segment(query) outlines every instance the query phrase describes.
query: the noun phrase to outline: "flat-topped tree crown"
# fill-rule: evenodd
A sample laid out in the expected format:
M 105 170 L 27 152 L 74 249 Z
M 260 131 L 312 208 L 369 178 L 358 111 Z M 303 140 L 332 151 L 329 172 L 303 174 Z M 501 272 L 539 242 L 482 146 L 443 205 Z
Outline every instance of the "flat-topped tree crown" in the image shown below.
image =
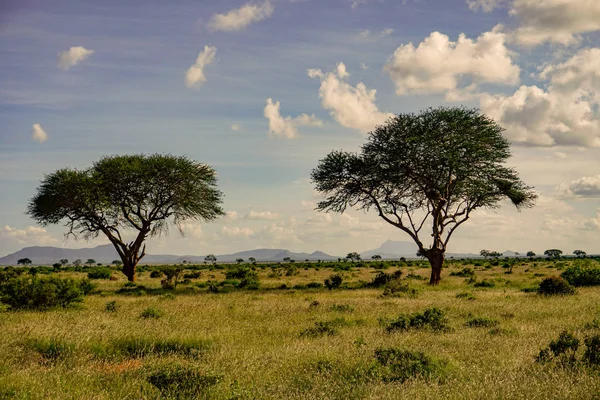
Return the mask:
M 383 220 L 407 233 L 417 245 L 419 253 L 428 259 L 432 267 L 431 284 L 439 283 L 447 245 L 454 231 L 470 217 L 472 212 L 479 208 L 498 208 L 502 200 L 509 200 L 519 209 L 533 206 L 537 195 L 520 180 L 515 170 L 504 164 L 510 156 L 510 144 L 502 135 L 503 129 L 477 109 L 440 107 L 428 109 L 418 114 L 399 114 L 369 133 L 367 141 L 358 153 L 334 151 L 321 160 L 310 176 L 316 188 L 326 198 L 316 206 L 319 211 L 344 212 L 348 207 L 366 210 L 374 209 Z M 427 226 L 432 230 L 424 236 L 423 230 Z M 431 243 L 425 243 L 425 236 L 432 239 Z
M 217 188 L 216 173 L 210 166 L 193 161 L 185 157 L 158 154 L 142 155 L 111 156 L 105 157 L 84 171 L 67 168 L 61 169 L 45 177 L 38 188 L 36 194 L 30 201 L 27 213 L 39 223 L 45 225 L 63 222 L 69 229 L 67 235 L 89 239 L 104 234 L 114 246 L 123 263 L 123 271 L 130 281 L 135 280 L 135 267 L 145 253 L 144 239 L 168 232 L 169 224 L 178 227 L 181 234 L 181 222 L 188 220 L 214 220 L 224 213 L 221 207 L 222 194 Z M 126 231 L 137 232 L 134 240 L 128 243 L 123 236 Z

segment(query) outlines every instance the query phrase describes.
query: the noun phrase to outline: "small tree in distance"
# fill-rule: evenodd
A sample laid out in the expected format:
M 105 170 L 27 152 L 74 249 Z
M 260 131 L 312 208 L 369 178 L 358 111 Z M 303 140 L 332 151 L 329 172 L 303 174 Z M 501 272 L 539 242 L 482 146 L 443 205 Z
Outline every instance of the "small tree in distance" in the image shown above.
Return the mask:
M 29 258 L 22 258 L 17 261 L 18 266 L 19 265 L 22 265 L 27 266 L 33 263 L 32 262 Z
M 214 263 L 212 264 L 216 263 L 217 259 L 217 257 L 213 254 L 209 254 L 204 258 L 205 262 Z
M 400 114 L 389 119 L 385 125 L 376 127 L 358 153 L 334 151 L 327 155 L 312 172 L 311 177 L 317 191 L 323 194 L 326 199 L 318 203 L 317 210 L 343 213 L 348 208 L 357 208 L 367 211 L 374 209 L 383 220 L 408 234 L 417 245 L 420 254 L 427 258 L 431 266 L 430 284 L 436 285 L 440 282 L 447 246 L 455 230 L 471 217 L 472 212 L 480 208 L 495 209 L 505 199 L 510 200 L 519 210 L 533 206 L 537 195 L 521 181 L 513 168 L 504 165 L 510 154 L 510 144 L 502 134 L 503 129 L 476 109 L 442 108 L 424 110 L 419 114 Z M 425 225 L 432 229 L 427 233 L 422 232 Z M 424 239 L 430 237 L 432 242 L 425 244 Z
M 61 259 L 60 262 L 62 265 L 63 266 L 67 265 L 69 263 L 68 259 Z
M 573 253 L 576 257 L 581 258 L 585 258 L 587 254 L 585 251 L 581 250 L 574 250 Z
M 355 252 L 352 252 L 347 254 L 346 258 L 353 262 L 356 262 L 361 260 L 361 257 L 359 253 Z
M 544 255 L 548 257 L 549 258 L 560 258 L 563 253 L 561 250 L 557 249 L 549 249 L 544 251 Z
M 182 234 L 181 223 L 187 220 L 199 220 L 211 221 L 224 214 L 221 208 L 222 194 L 217 190 L 215 171 L 209 166 L 195 162 L 185 157 L 158 154 L 150 155 L 107 156 L 86 170 L 62 169 L 46 176 L 29 204 L 27 213 L 41 225 L 55 224 L 63 221 L 68 229 L 67 236 L 82 237 L 87 240 L 104 234 L 114 246 L 123 263 L 122 271 L 130 281 L 134 281 L 137 263 L 145 256 L 145 239 L 167 233 L 170 224 L 177 226 Z M 123 236 L 125 231 L 134 232 L 136 237 L 130 242 Z
M 382 259 L 381 255 L 375 254 L 377 255 L 374 255 L 370 258 L 373 260 L 378 261 L 376 260 L 380 260 Z
M 536 256 L 536 253 L 532 251 L 528 251 L 526 255 L 527 257 L 532 258 Z

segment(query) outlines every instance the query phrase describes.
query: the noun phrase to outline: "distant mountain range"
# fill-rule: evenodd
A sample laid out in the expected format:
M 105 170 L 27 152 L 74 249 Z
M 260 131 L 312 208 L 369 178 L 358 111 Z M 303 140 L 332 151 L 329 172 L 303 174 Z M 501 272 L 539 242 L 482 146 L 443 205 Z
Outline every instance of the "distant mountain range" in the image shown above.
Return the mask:
M 93 248 L 71 249 L 52 247 L 26 247 L 19 251 L 0 258 L 0 265 L 16 265 L 19 259 L 28 258 L 36 265 L 49 265 L 57 262 L 62 259 L 66 259 L 70 262 L 80 258 L 84 263 L 88 258 L 100 263 L 108 263 L 119 258 L 113 246 L 109 244 L 98 246 Z M 321 260 L 326 261 L 337 260 L 339 256 L 333 256 L 320 251 L 316 251 L 312 253 L 293 252 L 285 249 L 256 249 L 229 254 L 216 255 L 218 261 L 225 262 L 233 262 L 240 258 L 246 260 L 253 256 L 257 261 L 268 262 L 276 262 L 288 258 L 298 261 L 308 260 L 313 261 Z M 388 240 L 378 248 L 360 253 L 362 258 L 368 260 L 374 255 L 379 255 L 384 259 L 396 259 L 401 257 L 416 258 L 417 247 L 414 243 L 406 241 L 394 241 Z M 196 263 L 203 263 L 205 255 L 200 256 L 192 255 L 154 255 L 148 254 L 142 259 L 142 263 L 155 264 L 163 263 L 167 264 L 185 261 Z M 479 254 L 465 253 L 447 253 L 447 258 L 453 257 L 458 258 L 470 258 L 479 257 Z

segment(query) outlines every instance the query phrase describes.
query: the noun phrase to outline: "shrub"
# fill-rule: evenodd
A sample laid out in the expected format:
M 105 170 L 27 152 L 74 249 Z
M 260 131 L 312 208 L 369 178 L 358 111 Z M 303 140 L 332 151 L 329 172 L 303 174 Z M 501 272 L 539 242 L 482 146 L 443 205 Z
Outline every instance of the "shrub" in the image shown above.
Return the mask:
M 416 274 L 415 274 L 411 272 L 411 273 L 408 274 L 405 279 L 419 280 L 422 281 L 428 279 L 420 275 Z
M 336 289 L 340 287 L 343 281 L 343 280 L 342 276 L 338 274 L 334 274 L 329 277 L 329 278 L 325 279 L 324 284 L 329 290 Z
M 550 277 L 543 279 L 538 288 L 538 293 L 542 295 L 570 295 L 575 294 L 575 289 L 567 281 L 560 277 Z
M 315 326 L 303 330 L 300 334 L 301 337 L 318 337 L 327 335 L 330 336 L 338 334 L 337 328 L 336 330 L 332 321 L 326 321 L 324 322 L 315 322 Z
M 594 266 L 578 265 L 567 268 L 560 276 L 565 279 L 568 283 L 574 286 L 593 286 L 600 285 L 600 267 Z
M 563 331 L 556 340 L 550 342 L 549 346 L 541 350 L 536 359 L 537 362 L 544 363 L 554 360 L 558 360 L 564 364 L 573 364 L 576 360 L 576 353 L 579 347 L 579 340 L 572 334 L 566 331 Z
M 157 319 L 163 316 L 163 312 L 160 310 L 154 307 L 149 307 L 142 311 L 140 315 L 140 317 L 144 319 L 148 319 L 152 318 L 153 319 Z
M 200 278 L 202 274 L 201 271 L 193 271 L 195 272 L 188 273 L 183 275 L 183 278 L 186 279 L 196 279 Z
M 222 378 L 221 376 L 211 375 L 207 375 L 192 367 L 179 365 L 165 365 L 148 376 L 147 380 L 165 395 L 179 398 L 182 396 L 185 398 L 189 397 L 196 398 L 202 395 L 209 387 L 217 384 Z
M 89 271 L 87 274 L 88 279 L 110 279 L 112 272 L 109 268 L 99 268 Z
M 225 274 L 226 279 L 232 279 L 241 280 L 246 278 L 248 274 L 254 273 L 248 268 L 242 267 L 234 269 L 228 270 Z
M 477 282 L 474 283 L 474 287 L 490 288 L 494 288 L 496 286 L 494 282 L 489 280 L 485 280 L 485 278 L 483 281 Z
M 386 328 L 386 332 L 392 332 L 398 330 L 405 331 L 411 329 L 430 329 L 436 331 L 449 331 L 448 321 L 443 311 L 434 307 L 426 310 L 422 313 L 416 313 L 411 315 L 405 314 L 401 314 L 396 320 L 391 322 Z
M 113 340 L 106 346 L 97 345 L 93 350 L 95 357 L 118 357 L 139 358 L 154 355 L 159 356 L 180 355 L 190 357 L 198 357 L 206 352 L 212 345 L 211 341 L 196 339 L 155 339 L 127 337 Z
M 393 273 L 390 274 L 380 271 L 377 274 L 373 279 L 368 285 L 370 287 L 377 288 L 385 285 L 389 282 L 400 278 L 402 274 L 402 270 L 398 270 Z
M 309 289 L 319 289 L 324 287 L 324 285 L 322 283 L 318 282 L 311 282 L 306 285 L 306 287 Z
M 476 300 L 476 298 L 472 293 L 468 292 L 461 292 L 456 295 L 456 298 L 463 299 L 471 301 Z
M 486 328 L 490 328 L 495 327 L 499 325 L 499 321 L 498 320 L 487 317 L 475 317 L 468 320 L 465 325 L 469 327 L 482 328 L 480 327 Z
M 157 270 L 153 270 L 150 274 L 150 278 L 162 278 L 164 274 L 161 271 Z
M 354 310 L 354 308 L 349 305 L 345 304 L 334 304 L 330 306 L 330 311 L 341 312 L 353 312 Z
M 97 288 L 97 284 L 92 283 L 90 279 L 83 279 L 79 281 L 79 286 L 83 293 L 86 295 L 90 293 Z
M 377 361 L 383 368 L 381 374 L 384 381 L 394 381 L 402 383 L 412 378 L 423 378 L 428 379 L 441 376 L 446 369 L 447 363 L 444 361 L 434 359 L 419 351 L 412 351 L 393 348 L 380 348 L 375 350 L 374 356 Z
M 415 289 L 410 287 L 409 283 L 404 283 L 399 280 L 392 280 L 386 284 L 384 289 L 383 296 L 397 297 L 404 294 L 405 295 L 413 296 L 414 297 L 418 295 L 418 291 Z
M 162 273 L 165 275 L 165 279 L 161 280 L 161 286 L 166 289 L 175 289 L 178 283 L 179 276 L 183 270 L 178 267 L 169 266 L 161 268 Z
M 260 287 L 260 283 L 259 278 L 257 273 L 253 271 L 250 271 L 246 273 L 244 277 L 240 282 L 238 286 L 240 288 L 244 288 L 250 290 L 256 290 Z
M 467 277 L 471 277 L 475 276 L 475 272 L 472 268 L 466 267 L 461 270 L 462 271 L 455 272 L 451 272 L 450 275 L 451 276 Z
M 585 350 L 583 358 L 586 363 L 593 365 L 600 365 L 600 335 L 596 334 L 585 339 L 586 350 Z
M 114 300 L 106 303 L 105 307 L 105 311 L 108 312 L 116 312 L 120 306 L 117 304 L 116 300 Z
M 26 276 L 8 280 L 0 286 L 0 300 L 12 309 L 45 309 L 57 307 L 66 307 L 83 300 L 84 291 L 82 289 L 82 281 L 77 281 L 69 278 L 65 279 L 51 276 L 42 278 Z
M 67 358 L 73 354 L 75 347 L 72 343 L 56 338 L 52 338 L 48 339 L 29 339 L 24 342 L 24 346 L 39 353 L 42 358 L 42 363 L 55 363 Z

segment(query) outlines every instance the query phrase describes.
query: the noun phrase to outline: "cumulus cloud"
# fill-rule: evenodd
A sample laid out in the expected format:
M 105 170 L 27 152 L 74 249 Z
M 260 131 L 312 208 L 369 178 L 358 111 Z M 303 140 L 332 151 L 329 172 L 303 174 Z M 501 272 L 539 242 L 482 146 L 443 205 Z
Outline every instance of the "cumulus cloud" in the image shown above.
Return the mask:
M 600 30 L 600 1 L 594 0 L 514 0 L 510 10 L 510 15 L 518 19 L 519 25 L 512 37 L 517 43 L 527 46 L 535 46 L 547 42 L 558 43 L 564 45 L 569 45 L 577 43 L 579 34 Z
M 225 214 L 225 218 L 228 219 L 233 220 L 237 220 L 238 218 L 238 213 L 235 211 L 227 211 Z
M 230 129 L 233 131 L 240 131 L 244 128 L 239 124 L 235 123 L 231 125 Z
M 295 118 L 289 117 L 283 117 L 280 112 L 280 102 L 275 102 L 270 98 L 268 98 L 264 109 L 264 116 L 269 122 L 269 133 L 279 136 L 283 136 L 292 139 L 298 136 L 297 128 L 299 125 L 312 126 L 322 126 L 323 122 L 314 115 L 302 114 Z
M 309 69 L 307 72 L 309 77 L 321 80 L 321 85 L 319 91 L 319 95 L 322 101 L 322 106 L 329 111 L 331 116 L 342 126 L 356 129 L 362 132 L 367 132 L 373 130 L 376 126 L 384 123 L 389 118 L 394 116 L 390 113 L 381 112 L 375 104 L 376 96 L 376 89 L 369 90 L 361 81 L 354 87 L 344 80 L 348 75 L 344 63 L 339 63 L 335 72 L 325 73 L 318 69 Z
M 181 231 L 186 235 L 196 239 L 201 238 L 204 236 L 201 224 L 196 222 L 186 222 L 181 224 Z
M 572 181 L 569 185 L 565 192 L 568 196 L 583 197 L 600 197 L 600 175 L 596 175 L 598 176 L 583 177 L 579 179 Z
M 475 40 L 469 39 L 462 33 L 456 42 L 450 41 L 449 37 L 438 32 L 434 32 L 416 47 L 411 43 L 399 46 L 385 64 L 384 69 L 395 84 L 397 95 L 411 94 L 446 93 L 447 100 L 456 100 L 462 98 L 467 94 L 474 92 L 480 83 L 490 83 L 514 85 L 519 82 L 520 69 L 512 60 L 509 51 L 505 45 L 506 35 L 501 31 L 502 27 L 498 26 L 491 31 L 484 33 Z
M 248 228 L 233 227 L 223 226 L 220 232 L 219 231 L 220 236 L 231 238 L 248 238 L 254 234 L 254 232 L 252 229 Z
M 249 212 L 243 216 L 243 219 L 248 220 L 275 220 L 279 218 L 279 214 L 268 211 L 262 212 L 251 211 Z
M 44 245 L 57 244 L 59 241 L 43 228 L 39 227 L 29 226 L 24 229 L 19 229 L 6 225 L 0 229 L 0 240 L 14 243 L 17 245 L 21 246 Z
M 187 87 L 199 86 L 207 80 L 204 73 L 204 69 L 207 65 L 212 64 L 215 60 L 217 50 L 215 46 L 206 45 L 204 50 L 200 52 L 197 58 L 195 63 L 187 70 L 186 77 L 186 83 Z
M 266 1 L 262 4 L 248 3 L 236 9 L 231 10 L 224 14 L 214 14 L 211 18 L 208 24 L 209 29 L 213 31 L 238 31 L 242 30 L 253 23 L 259 22 L 268 18 L 272 15 L 274 8 L 270 1 Z
M 32 139 L 40 143 L 47 141 L 48 137 L 48 136 L 47 132 L 43 129 L 39 123 L 35 123 L 32 127 Z
M 490 12 L 497 8 L 499 8 L 505 4 L 508 0 L 466 0 L 467 4 L 471 10 L 476 11 L 480 10 L 486 12 Z
M 600 103 L 600 49 L 583 49 L 564 63 L 546 66 L 539 75 L 539 78 L 550 82 L 546 90 L 537 86 L 522 86 L 512 95 L 495 95 L 483 94 L 480 99 L 481 110 L 494 119 L 505 128 L 507 138 L 517 144 L 540 146 L 569 145 L 588 147 L 600 147 L 600 117 L 598 111 Z
M 64 70 L 67 70 L 88 58 L 93 54 L 94 54 L 94 50 L 87 49 L 81 46 L 74 47 L 70 47 L 68 50 L 58 53 L 58 67 Z

